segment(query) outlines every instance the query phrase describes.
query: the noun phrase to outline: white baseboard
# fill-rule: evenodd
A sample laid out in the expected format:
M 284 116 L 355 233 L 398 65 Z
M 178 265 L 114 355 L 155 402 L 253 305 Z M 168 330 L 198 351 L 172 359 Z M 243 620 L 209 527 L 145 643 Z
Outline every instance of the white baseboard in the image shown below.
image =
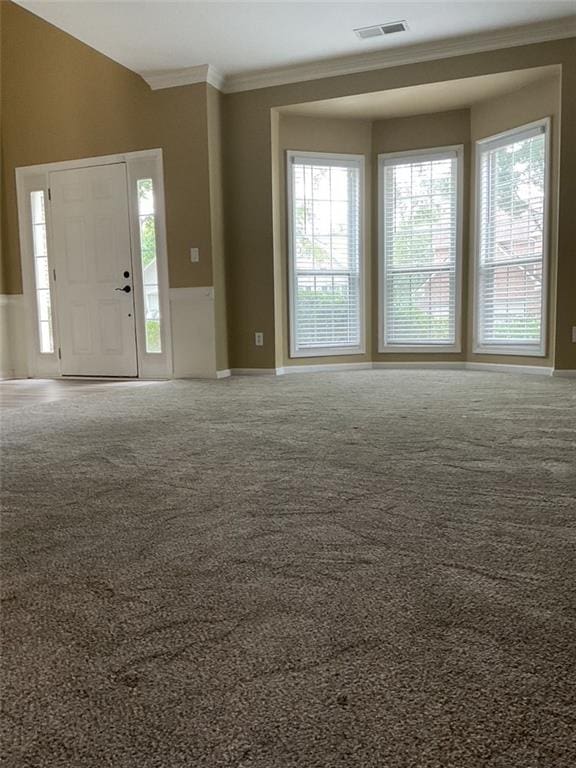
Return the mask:
M 519 374 L 530 374 L 552 376 L 553 368 L 545 366 L 512 364 L 486 363 L 482 363 L 468 362 L 464 364 L 466 370 L 491 372 L 497 372 Z
M 479 363 L 460 361 L 449 362 L 441 361 L 436 362 L 432 361 L 379 362 L 318 364 L 308 365 L 287 365 L 283 367 L 266 369 L 262 368 L 231 368 L 231 375 L 249 375 L 253 376 L 268 375 L 286 375 L 325 372 L 363 370 L 459 370 L 509 373 L 514 374 L 531 374 L 549 376 L 576 376 L 576 371 L 555 371 L 551 367 L 531 365 L 487 363 Z
M 555 369 L 551 372 L 553 377 L 569 378 L 576 378 L 576 370 L 572 369 Z
M 231 368 L 231 375 L 252 376 L 263 376 L 276 375 L 283 369 L 269 368 Z
M 418 362 L 408 361 L 404 362 L 400 361 L 398 362 L 375 362 L 371 365 L 373 369 L 396 369 L 400 370 L 404 369 L 427 370 L 446 370 L 450 369 L 459 370 L 464 370 L 466 367 L 466 363 L 461 361 L 449 362 L 435 361 L 426 361 Z
M 217 379 L 221 379 L 226 378 L 231 376 L 231 370 L 229 369 L 226 369 L 222 370 L 217 370 L 216 373 L 216 377 Z
M 278 375 L 288 375 L 302 373 L 327 372 L 334 371 L 371 370 L 374 365 L 370 362 L 365 362 L 361 363 L 342 363 L 299 365 L 289 365 L 276 369 Z

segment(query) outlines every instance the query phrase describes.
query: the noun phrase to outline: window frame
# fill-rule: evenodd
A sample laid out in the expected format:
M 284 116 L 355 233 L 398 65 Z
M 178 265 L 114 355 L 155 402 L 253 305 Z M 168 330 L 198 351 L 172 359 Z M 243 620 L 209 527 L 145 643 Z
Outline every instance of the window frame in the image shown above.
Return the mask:
M 549 324 L 548 315 L 549 295 L 550 206 L 551 148 L 551 117 L 543 118 L 475 141 L 474 180 L 474 236 L 473 259 L 473 334 L 472 353 L 477 354 L 541 357 L 546 357 Z M 540 339 L 538 344 L 492 343 L 486 344 L 481 341 L 482 309 L 480 304 L 481 270 L 480 238 L 481 204 L 481 155 L 488 147 L 495 148 L 522 140 L 522 136 L 533 132 L 536 128 L 542 128 L 544 135 L 544 189 L 542 251 L 542 286 Z
M 49 179 L 52 172 L 71 169 L 122 163 L 126 164 L 127 174 L 130 235 L 133 268 L 132 272 L 135 309 L 138 370 L 137 378 L 146 379 L 169 378 L 173 376 L 172 335 L 168 270 L 164 188 L 163 153 L 161 147 L 113 155 L 100 156 L 15 168 L 18 216 L 25 319 L 24 323 L 27 369 L 30 377 L 62 377 L 59 354 L 60 342 L 57 307 L 58 297 L 58 284 L 54 277 L 51 210 L 49 191 Z M 141 178 L 152 178 L 157 199 L 156 238 L 161 316 L 164 320 L 162 324 L 162 353 L 147 353 L 144 341 L 142 280 L 141 271 L 136 264 L 139 243 L 136 181 Z M 35 265 L 32 239 L 30 195 L 31 191 L 43 191 L 46 210 L 47 242 L 52 308 L 54 353 L 40 353 L 38 345 Z
M 34 339 L 33 343 L 35 353 L 42 359 L 50 361 L 57 358 L 59 346 L 58 321 L 55 310 L 55 290 L 54 269 L 50 261 L 52 231 L 51 212 L 49 188 L 42 183 L 32 184 L 33 188 L 29 189 L 27 203 L 29 210 L 29 221 L 32 227 L 30 239 L 30 247 L 32 259 L 32 270 L 34 294 L 33 309 Z M 42 193 L 42 203 L 44 211 L 44 227 L 46 242 L 46 253 L 48 280 L 48 285 L 47 289 L 50 302 L 50 321 L 52 350 L 46 351 L 42 350 L 40 311 L 37 296 L 39 291 L 36 264 L 37 257 L 35 244 L 34 229 L 37 224 L 34 220 L 32 200 L 32 195 Z
M 366 278 L 365 217 L 365 155 L 291 150 L 286 150 L 286 182 L 288 257 L 287 261 L 288 275 L 289 352 L 290 359 L 366 354 L 366 317 L 365 282 Z M 300 157 L 342 167 L 357 165 L 359 172 L 359 190 L 358 241 L 359 245 L 358 266 L 359 305 L 358 309 L 359 329 L 359 343 L 354 345 L 337 346 L 327 346 L 301 349 L 297 347 L 296 339 L 294 231 L 293 216 L 294 209 L 293 192 L 294 185 L 293 174 L 294 159 Z
M 464 144 L 378 154 L 378 331 L 378 353 L 460 353 L 462 349 L 462 310 L 463 216 L 464 182 Z M 439 160 L 456 155 L 456 236 L 455 279 L 454 283 L 455 299 L 454 316 L 455 320 L 454 339 L 453 344 L 424 342 L 420 344 L 395 344 L 386 342 L 386 293 L 385 289 L 386 273 L 385 196 L 384 171 L 389 159 L 404 159 L 409 160 L 426 157 L 430 160 Z

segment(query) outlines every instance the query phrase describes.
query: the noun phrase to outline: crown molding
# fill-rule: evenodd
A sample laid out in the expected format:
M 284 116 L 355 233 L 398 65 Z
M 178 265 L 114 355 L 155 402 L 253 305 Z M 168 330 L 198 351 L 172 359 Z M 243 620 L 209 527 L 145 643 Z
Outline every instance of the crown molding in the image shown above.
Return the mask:
M 225 90 L 225 78 L 216 68 L 209 64 L 208 70 L 207 83 L 211 85 L 218 90 L 223 91 Z
M 340 57 L 287 67 L 275 68 L 242 74 L 224 76 L 211 65 L 207 64 L 176 70 L 150 72 L 141 74 L 152 90 L 156 90 L 204 82 L 225 93 L 233 93 L 359 73 L 441 59 L 568 38 L 576 37 L 576 15 L 552 21 L 515 27 L 494 31 L 385 50 L 354 56 Z
M 317 62 L 225 77 L 224 92 L 231 93 L 358 73 L 452 57 L 567 38 L 576 37 L 576 16 L 533 25 L 516 27 L 480 34 L 442 40 L 355 56 L 344 57 L 322 60 Z
M 141 76 L 148 84 L 152 90 L 157 90 L 200 83 L 207 83 L 220 90 L 224 90 L 224 78 L 212 65 L 206 64 L 175 70 L 161 71 L 142 73 Z

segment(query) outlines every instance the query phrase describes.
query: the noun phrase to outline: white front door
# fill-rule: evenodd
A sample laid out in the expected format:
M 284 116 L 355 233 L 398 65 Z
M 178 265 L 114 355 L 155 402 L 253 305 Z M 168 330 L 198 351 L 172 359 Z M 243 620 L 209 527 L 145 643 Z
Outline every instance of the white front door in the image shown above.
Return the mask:
M 138 375 L 128 200 L 125 163 L 107 165 L 50 173 L 51 214 L 54 260 L 56 275 L 56 307 L 59 330 L 62 375 L 109 376 L 129 377 Z

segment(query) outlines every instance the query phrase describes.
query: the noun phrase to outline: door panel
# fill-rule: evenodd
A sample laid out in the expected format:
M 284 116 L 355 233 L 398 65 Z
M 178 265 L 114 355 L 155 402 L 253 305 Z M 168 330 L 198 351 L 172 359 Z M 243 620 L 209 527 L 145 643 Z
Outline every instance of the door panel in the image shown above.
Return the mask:
M 92 338 L 90 323 L 89 309 L 86 305 L 82 304 L 71 303 L 69 310 L 69 317 L 71 322 L 70 335 L 72 346 L 70 351 L 72 355 L 90 355 L 93 353 Z
M 126 173 L 125 164 L 110 165 L 55 172 L 50 175 L 51 211 L 56 277 L 56 308 L 60 331 L 62 375 L 133 376 L 138 375 L 133 293 L 115 289 L 132 286 L 132 267 Z M 131 277 L 123 278 L 126 270 Z

